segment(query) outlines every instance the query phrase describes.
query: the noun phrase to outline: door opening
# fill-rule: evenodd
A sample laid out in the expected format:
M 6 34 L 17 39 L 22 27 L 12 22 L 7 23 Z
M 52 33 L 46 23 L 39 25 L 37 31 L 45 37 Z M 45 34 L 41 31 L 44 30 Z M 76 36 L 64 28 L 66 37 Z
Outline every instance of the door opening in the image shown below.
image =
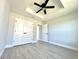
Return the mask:
M 37 38 L 35 39 L 40 40 L 40 32 L 39 34 L 40 30 L 39 25 L 37 25 L 36 36 Z
M 43 24 L 42 27 L 42 40 L 48 42 L 48 24 Z

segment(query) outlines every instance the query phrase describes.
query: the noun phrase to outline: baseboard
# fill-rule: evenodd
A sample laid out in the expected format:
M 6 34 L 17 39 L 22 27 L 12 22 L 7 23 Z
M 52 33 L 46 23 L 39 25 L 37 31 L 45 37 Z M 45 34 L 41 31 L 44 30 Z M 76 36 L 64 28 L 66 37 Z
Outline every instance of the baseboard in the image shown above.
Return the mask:
M 2 55 L 5 49 L 6 48 L 2 49 L 2 51 L 0 53 L 0 59 Z
M 64 45 L 57 43 L 49 41 L 45 41 L 43 42 L 47 42 L 51 44 L 56 45 L 62 47 L 69 49 L 76 51 L 78 51 L 78 49 L 70 46 Z M 14 46 L 17 46 L 15 45 L 8 45 L 4 48 L 10 48 Z M 39 41 L 44 41 L 42 40 L 37 40 L 32 42 L 33 43 L 37 43 Z M 3 50 L 0 54 L 0 58 L 1 56 L 5 49 L 3 49 Z M 25 44 L 27 44 L 26 42 Z
M 51 42 L 49 40 L 48 44 L 49 43 L 62 47 L 69 49 L 76 51 L 78 51 L 78 49 L 74 47 L 69 46 L 60 44 L 59 43 Z
M 48 41 L 43 40 L 39 40 L 39 41 L 48 42 Z
M 65 48 L 76 51 L 78 51 L 78 48 L 73 47 L 65 45 L 58 43 L 49 41 L 39 40 L 41 41 L 49 43 L 55 45 Z
M 14 45 L 6 45 L 5 48 L 9 48 L 14 47 Z
M 33 43 L 37 43 L 39 41 L 37 40 L 35 41 L 31 42 Z
M 39 41 L 37 40 L 35 41 L 26 43 L 20 44 L 18 44 L 6 45 L 5 48 L 10 48 L 15 46 L 22 45 L 30 43 L 37 43 Z

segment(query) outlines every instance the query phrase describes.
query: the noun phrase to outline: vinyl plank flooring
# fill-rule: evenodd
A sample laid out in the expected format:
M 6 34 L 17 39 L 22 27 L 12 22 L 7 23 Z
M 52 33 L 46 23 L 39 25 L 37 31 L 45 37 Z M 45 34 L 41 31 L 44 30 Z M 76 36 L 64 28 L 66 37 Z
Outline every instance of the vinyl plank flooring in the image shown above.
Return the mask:
M 29 44 L 23 45 L 10 48 L 6 49 L 1 58 L 0 59 L 78 59 L 78 53 L 75 51 L 67 49 L 57 46 L 44 42 L 37 42 L 39 43 Z

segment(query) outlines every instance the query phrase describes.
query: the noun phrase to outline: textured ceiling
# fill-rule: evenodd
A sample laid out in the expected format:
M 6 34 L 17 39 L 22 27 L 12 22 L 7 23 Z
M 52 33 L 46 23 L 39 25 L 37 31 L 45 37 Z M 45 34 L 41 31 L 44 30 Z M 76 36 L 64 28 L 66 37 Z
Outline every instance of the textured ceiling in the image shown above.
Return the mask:
M 38 13 L 35 12 L 37 11 L 41 8 L 35 5 L 34 6 L 34 2 L 36 2 L 40 4 L 44 3 L 46 1 L 44 0 L 10 0 L 11 10 L 18 13 L 22 14 L 22 15 L 31 17 L 37 19 L 45 21 L 48 20 L 53 19 L 60 16 L 67 14 L 76 10 L 77 10 L 77 3 L 78 5 L 77 0 L 60 0 L 62 1 L 58 0 L 49 0 L 48 4 L 46 5 L 49 6 L 54 6 L 52 5 L 57 6 L 53 9 L 48 9 L 46 10 L 47 12 L 46 16 L 43 11 L 42 11 Z M 64 8 L 61 7 L 64 6 Z

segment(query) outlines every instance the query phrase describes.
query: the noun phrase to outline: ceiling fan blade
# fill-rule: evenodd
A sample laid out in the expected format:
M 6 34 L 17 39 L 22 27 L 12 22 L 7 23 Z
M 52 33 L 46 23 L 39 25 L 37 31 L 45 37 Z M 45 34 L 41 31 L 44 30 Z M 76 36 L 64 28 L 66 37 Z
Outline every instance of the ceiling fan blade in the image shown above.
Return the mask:
M 40 12 L 43 8 L 41 8 L 41 9 L 36 12 L 36 13 Z
M 44 11 L 45 14 L 47 14 L 46 9 Z
M 49 0 L 46 0 L 44 5 L 46 6 Z
M 41 5 L 37 3 L 33 3 L 36 5 L 40 7 L 41 7 Z
M 55 8 L 55 6 L 47 6 L 44 8 Z

